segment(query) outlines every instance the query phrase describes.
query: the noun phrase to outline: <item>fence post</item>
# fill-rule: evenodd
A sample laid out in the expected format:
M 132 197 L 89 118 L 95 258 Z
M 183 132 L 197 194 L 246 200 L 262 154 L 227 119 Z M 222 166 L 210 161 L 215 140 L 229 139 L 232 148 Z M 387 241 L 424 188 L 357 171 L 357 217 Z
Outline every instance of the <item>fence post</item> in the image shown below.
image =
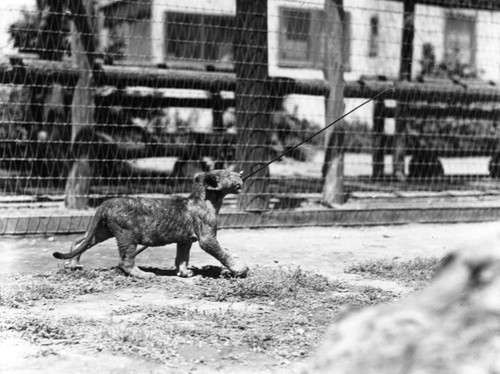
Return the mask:
M 326 29 L 324 69 L 325 77 L 329 83 L 330 87 L 330 92 L 326 100 L 325 114 L 326 126 L 344 113 L 344 99 L 343 94 L 344 88 L 343 69 L 342 65 L 343 61 L 342 57 L 343 45 L 343 0 L 326 0 Z M 343 147 L 344 139 L 344 126 L 341 124 L 336 126 L 333 130 L 329 131 L 327 137 L 328 141 L 323 168 L 323 172 L 324 182 L 322 194 L 322 200 L 326 205 L 341 204 L 345 202 L 344 183 L 344 151 Z
M 404 8 L 403 13 L 403 29 L 401 51 L 401 60 L 400 65 L 399 80 L 404 81 L 411 81 L 411 73 L 413 53 L 413 44 L 415 28 L 414 29 L 415 15 L 415 0 L 404 0 L 403 4 Z M 405 166 L 406 131 L 407 119 L 402 116 L 404 104 L 398 101 L 396 112 L 396 119 L 394 139 L 393 158 L 393 174 L 396 179 L 401 181 L 405 180 L 404 168 Z
M 405 181 L 406 178 L 405 173 L 406 139 L 407 125 L 407 103 L 402 101 L 398 101 L 397 106 L 395 112 L 395 130 L 393 144 L 393 175 L 397 181 Z
M 212 90 L 210 93 L 211 94 L 212 110 L 213 123 L 212 128 L 214 133 L 219 133 L 224 132 L 225 129 L 223 121 L 224 107 L 224 102 L 219 91 Z
M 270 123 L 270 116 L 268 102 L 270 95 L 270 89 L 268 80 L 267 17 L 267 0 L 236 0 L 236 30 L 234 42 L 236 82 L 235 96 L 236 108 L 236 121 L 238 132 L 238 145 L 236 155 L 236 159 L 240 166 L 245 176 L 257 169 L 270 159 L 270 151 L 268 141 L 268 134 Z M 242 194 L 237 202 L 239 210 L 256 211 L 267 210 L 269 202 L 268 188 L 269 184 L 269 168 L 265 168 L 245 182 Z
M 72 209 L 85 209 L 88 204 L 88 197 L 93 170 L 93 166 L 90 157 L 91 144 L 75 147 L 74 143 L 78 135 L 83 130 L 93 126 L 95 115 L 95 81 L 93 76 L 95 43 L 93 36 L 93 29 L 89 20 L 88 14 L 92 14 L 94 1 L 88 0 L 69 0 L 69 7 L 74 16 L 71 28 L 72 32 L 71 41 L 73 64 L 77 66 L 80 70 L 79 78 L 73 94 L 72 107 L 72 132 L 73 154 L 76 158 L 71 167 L 65 189 L 65 207 Z
M 384 158 L 385 154 L 384 145 L 384 130 L 385 126 L 384 115 L 384 100 L 376 100 L 374 103 L 373 119 L 373 123 L 372 160 L 372 177 L 376 180 L 383 178 L 384 174 Z

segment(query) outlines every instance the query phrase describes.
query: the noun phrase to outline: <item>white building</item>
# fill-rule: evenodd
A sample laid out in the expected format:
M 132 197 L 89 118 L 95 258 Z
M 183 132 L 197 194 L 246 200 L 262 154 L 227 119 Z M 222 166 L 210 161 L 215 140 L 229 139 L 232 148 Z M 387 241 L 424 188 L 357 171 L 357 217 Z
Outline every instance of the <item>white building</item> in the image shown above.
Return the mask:
M 171 64 L 176 62 L 230 66 L 233 60 L 232 41 L 236 8 L 234 0 L 116 0 L 101 0 L 101 9 L 105 27 L 101 37 L 102 46 L 109 47 L 113 40 L 119 40 L 124 54 L 123 59 L 131 63 Z M 459 70 L 464 76 L 500 82 L 500 12 L 451 9 L 416 4 L 412 75 L 441 75 L 445 65 Z M 344 59 L 345 80 L 356 80 L 363 76 L 384 76 L 390 79 L 397 79 L 399 73 L 403 17 L 403 3 L 398 1 L 380 0 L 344 0 Z M 268 0 L 268 23 L 269 75 L 296 78 L 323 78 L 323 44 L 329 39 L 325 34 L 324 0 Z M 324 104 L 321 97 L 291 96 L 284 104 L 291 110 L 297 109 L 298 115 L 320 123 L 323 122 Z M 366 121 L 370 116 L 368 110 L 358 113 Z

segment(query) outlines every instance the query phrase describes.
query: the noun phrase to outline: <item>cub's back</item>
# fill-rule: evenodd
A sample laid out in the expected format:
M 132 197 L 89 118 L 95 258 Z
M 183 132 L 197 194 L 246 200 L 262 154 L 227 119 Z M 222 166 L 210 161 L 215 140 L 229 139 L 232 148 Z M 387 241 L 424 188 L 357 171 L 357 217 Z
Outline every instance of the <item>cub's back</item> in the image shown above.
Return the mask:
M 188 214 L 187 207 L 187 199 L 180 197 L 176 197 L 162 200 L 160 199 L 136 197 L 122 197 L 118 198 L 113 198 L 106 201 L 99 208 L 101 214 L 104 222 L 108 225 L 135 228 L 144 228 L 150 225 L 157 226 L 159 222 L 167 220 L 168 221 L 181 218 L 185 219 Z

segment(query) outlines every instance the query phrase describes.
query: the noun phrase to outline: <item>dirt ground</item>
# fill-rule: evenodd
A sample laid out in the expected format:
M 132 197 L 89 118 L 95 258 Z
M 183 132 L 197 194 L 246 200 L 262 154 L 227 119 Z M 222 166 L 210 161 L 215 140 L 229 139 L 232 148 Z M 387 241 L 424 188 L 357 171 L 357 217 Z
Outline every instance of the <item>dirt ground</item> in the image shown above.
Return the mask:
M 350 227 L 328 227 L 281 229 L 223 230 L 219 232 L 219 241 L 251 266 L 271 266 L 280 265 L 300 266 L 303 270 L 320 273 L 332 279 L 343 279 L 353 283 L 368 281 L 355 275 L 343 273 L 346 267 L 367 260 L 395 258 L 410 259 L 417 257 L 440 257 L 465 243 L 473 244 L 475 239 L 498 234 L 500 222 L 478 224 L 415 224 L 396 226 Z M 143 373 L 212 373 L 298 373 L 306 361 L 301 360 L 291 363 L 284 360 L 272 359 L 257 352 L 215 352 L 206 346 L 186 348 L 180 353 L 189 365 L 182 365 L 175 370 L 153 361 L 149 361 L 93 350 L 77 345 L 50 346 L 45 348 L 14 335 L 2 334 L 0 338 L 0 372 L 11 373 Z M 196 301 L 166 294 L 153 288 L 144 290 L 124 289 L 109 293 L 84 295 L 60 304 L 43 303 L 32 308 L 31 312 L 59 316 L 90 316 L 103 319 L 112 317 L 112 311 L 120 307 L 131 307 L 144 304 L 181 305 L 194 309 L 229 308 L 240 308 L 243 313 L 259 313 L 259 307 L 251 304 L 214 303 L 207 301 Z M 68 250 L 75 236 L 34 237 L 4 237 L 0 239 L 0 278 L 16 274 L 27 275 L 52 273 L 64 264 L 50 256 L 54 250 Z M 114 241 L 110 240 L 95 247 L 82 257 L 82 261 L 86 268 L 113 267 L 117 262 L 117 251 Z M 138 257 L 139 266 L 169 266 L 174 263 L 175 247 L 149 249 Z M 198 266 L 219 264 L 195 245 L 192 250 L 191 264 Z M 389 281 L 371 281 L 371 285 L 387 289 L 405 292 L 401 287 Z M 238 356 L 239 360 L 232 360 L 232 356 Z

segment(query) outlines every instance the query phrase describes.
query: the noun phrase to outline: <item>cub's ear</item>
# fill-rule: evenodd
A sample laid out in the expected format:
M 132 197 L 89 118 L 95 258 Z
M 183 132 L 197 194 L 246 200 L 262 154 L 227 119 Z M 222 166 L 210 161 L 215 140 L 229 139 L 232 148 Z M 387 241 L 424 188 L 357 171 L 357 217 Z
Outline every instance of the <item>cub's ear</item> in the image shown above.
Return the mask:
M 205 173 L 204 176 L 204 182 L 207 186 L 211 188 L 216 189 L 220 186 L 219 185 L 217 177 L 213 174 L 209 173 Z

